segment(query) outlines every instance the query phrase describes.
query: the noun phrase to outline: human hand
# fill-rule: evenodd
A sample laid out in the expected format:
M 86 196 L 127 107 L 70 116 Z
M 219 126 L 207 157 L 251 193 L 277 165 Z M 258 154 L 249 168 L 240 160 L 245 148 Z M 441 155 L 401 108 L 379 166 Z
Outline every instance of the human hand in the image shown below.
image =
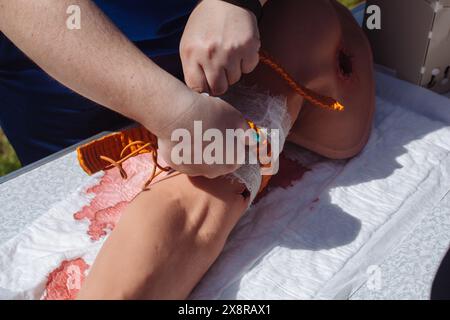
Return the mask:
M 245 141 L 245 137 L 234 139 L 231 146 L 225 130 L 230 129 L 234 130 L 239 129 L 248 130 L 249 126 L 241 113 L 232 106 L 221 99 L 203 94 L 194 93 L 195 97 L 189 108 L 168 126 L 164 128 L 158 136 L 159 152 L 171 168 L 191 176 L 204 176 L 210 178 L 215 178 L 235 171 L 240 167 L 238 159 L 242 155 L 237 153 L 251 143 Z M 214 144 L 215 148 L 212 158 L 210 152 L 206 152 L 206 148 Z M 226 160 L 228 152 L 233 152 L 232 162 Z
M 192 13 L 186 26 L 180 45 L 180 52 L 186 84 L 192 89 L 198 92 L 207 92 L 215 96 L 223 94 L 227 91 L 228 87 L 239 81 L 242 75 L 253 71 L 259 63 L 258 53 L 261 45 L 259 37 L 257 18 L 253 13 L 245 9 L 220 0 L 203 0 Z

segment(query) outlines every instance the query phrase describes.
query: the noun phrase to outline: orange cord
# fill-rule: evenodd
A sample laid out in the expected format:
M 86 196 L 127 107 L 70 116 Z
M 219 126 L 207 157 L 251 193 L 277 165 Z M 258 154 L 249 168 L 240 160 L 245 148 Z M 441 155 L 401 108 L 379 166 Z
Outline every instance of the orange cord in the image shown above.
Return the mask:
M 304 87 L 299 84 L 271 57 L 265 52 L 260 52 L 260 62 L 268 66 L 283 78 L 288 85 L 297 93 L 311 103 L 317 106 L 339 112 L 344 111 L 344 106 L 334 99 L 330 97 L 326 97 Z
M 78 148 L 78 158 L 81 166 L 87 173 L 91 174 L 99 170 L 108 170 L 114 168 L 118 168 L 122 178 L 127 180 L 127 174 L 123 167 L 123 163 L 130 158 L 143 153 L 151 153 L 154 164 L 150 177 L 143 187 L 144 191 L 159 174 L 173 170 L 169 167 L 163 167 L 158 164 L 158 152 L 157 137 L 143 127 L 123 131 L 120 135 L 114 134 L 104 137 Z M 344 106 L 332 98 L 320 95 L 300 85 L 277 63 L 266 53 L 260 52 L 260 61 L 272 69 L 297 93 L 314 105 L 331 110 L 340 112 L 344 110 Z M 106 149 L 117 155 L 116 150 L 119 145 L 123 146 L 118 161 L 104 155 L 97 155 Z M 247 121 L 250 128 L 254 129 L 259 139 L 261 136 L 261 130 L 251 121 Z M 260 191 L 265 187 L 270 179 L 270 176 L 265 176 Z M 109 163 L 105 166 L 97 161 L 99 158 L 104 162 Z M 267 145 L 270 153 L 270 143 L 266 141 L 261 142 Z M 130 139 L 138 137 L 142 138 L 134 141 Z M 116 139 L 107 140 L 108 136 Z M 124 139 L 129 139 L 126 145 Z M 130 149 L 132 151 L 127 154 Z
M 144 185 L 143 190 L 147 188 L 155 178 L 163 172 L 167 172 L 172 169 L 169 167 L 163 167 L 159 165 L 157 160 L 158 156 L 157 149 L 157 145 L 153 144 L 149 142 L 139 141 L 134 141 L 125 146 L 122 150 L 120 156 L 120 160 L 116 161 L 108 157 L 100 155 L 100 159 L 110 163 L 103 170 L 108 170 L 117 167 L 123 179 L 127 179 L 127 174 L 123 167 L 123 163 L 130 158 L 135 156 L 139 154 L 147 153 L 151 153 L 154 164 L 151 175 Z M 125 156 L 126 151 L 130 149 L 133 146 L 140 146 L 139 148 L 131 152 Z M 159 172 L 155 171 L 159 168 Z

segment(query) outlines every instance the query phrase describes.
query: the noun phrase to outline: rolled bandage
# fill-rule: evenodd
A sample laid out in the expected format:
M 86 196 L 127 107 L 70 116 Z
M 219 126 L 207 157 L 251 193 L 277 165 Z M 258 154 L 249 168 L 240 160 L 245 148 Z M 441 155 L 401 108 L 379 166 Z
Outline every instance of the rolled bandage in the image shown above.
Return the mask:
M 252 127 L 256 129 L 258 143 L 266 142 L 270 147 L 270 167 L 249 161 L 232 174 L 226 176 L 232 180 L 236 180 L 245 185 L 250 193 L 250 205 L 260 190 L 267 182 L 269 176 L 275 174 L 278 167 L 278 157 L 283 147 L 291 125 L 291 121 L 287 111 L 287 101 L 285 97 L 273 96 L 258 90 L 254 87 L 235 86 L 222 98 L 242 112 L 245 117 L 251 120 Z M 160 167 L 157 162 L 157 137 L 141 126 L 135 126 L 122 131 L 108 135 L 77 148 L 79 162 L 82 168 L 89 174 L 116 167 L 120 170 L 122 177 L 126 179 L 126 173 L 121 164 L 131 157 L 144 153 L 152 153 L 153 161 L 156 165 L 144 188 L 150 183 L 157 174 L 156 168 L 166 172 L 169 168 Z M 245 159 L 251 159 L 248 155 Z
M 263 144 L 265 140 L 270 149 L 270 160 L 270 164 L 262 166 L 260 163 L 253 163 L 247 162 L 232 174 L 226 176 L 233 180 L 237 180 L 245 185 L 250 193 L 250 204 L 252 203 L 261 188 L 261 185 L 264 181 L 263 175 L 272 175 L 276 174 L 278 167 L 279 155 L 283 149 L 288 134 L 291 126 L 291 120 L 288 113 L 286 97 L 278 96 L 273 96 L 268 93 L 260 91 L 255 87 L 246 87 L 241 85 L 237 85 L 230 89 L 224 97 L 222 98 L 236 108 L 259 129 L 257 133 L 258 143 Z

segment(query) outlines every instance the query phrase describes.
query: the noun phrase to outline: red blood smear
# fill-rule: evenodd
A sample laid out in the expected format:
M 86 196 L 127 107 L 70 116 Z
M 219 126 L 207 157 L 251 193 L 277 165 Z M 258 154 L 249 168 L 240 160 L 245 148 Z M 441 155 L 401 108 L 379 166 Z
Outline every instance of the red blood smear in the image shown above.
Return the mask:
M 95 211 L 91 217 L 89 217 L 90 223 L 88 233 L 92 240 L 98 240 L 107 234 L 107 230 L 113 230 L 120 218 L 128 202 L 120 202 L 115 205 L 106 209 L 102 209 Z
M 88 219 L 90 224 L 87 233 L 92 240 L 96 241 L 105 236 L 108 230 L 113 230 L 120 218 L 127 204 L 133 200 L 142 190 L 143 186 L 149 177 L 152 167 L 152 161 L 150 155 L 144 154 L 130 159 L 124 163 L 124 168 L 128 175 L 128 179 L 123 179 L 116 168 L 106 171 L 100 182 L 96 185 L 88 189 L 86 193 L 93 193 L 94 197 L 88 205 L 84 207 L 78 212 L 74 214 L 74 219 L 79 220 Z
M 44 297 L 45 300 L 74 300 L 80 289 L 81 285 L 85 278 L 85 272 L 90 268 L 81 257 L 77 259 L 68 261 L 63 261 L 60 266 L 50 273 L 46 285 L 46 293 Z
M 281 154 L 280 157 L 280 168 L 278 173 L 272 177 L 267 187 L 260 193 L 256 199 L 255 203 L 257 202 L 270 193 L 270 191 L 278 187 L 285 189 L 291 186 L 293 186 L 294 182 L 300 180 L 307 171 L 311 170 L 303 166 L 299 161 L 292 160 Z

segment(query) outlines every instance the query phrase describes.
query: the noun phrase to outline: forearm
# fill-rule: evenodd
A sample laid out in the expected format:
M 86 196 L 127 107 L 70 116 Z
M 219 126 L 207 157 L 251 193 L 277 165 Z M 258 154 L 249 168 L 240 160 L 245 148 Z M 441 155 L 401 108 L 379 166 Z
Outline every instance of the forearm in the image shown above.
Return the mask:
M 45 71 L 58 81 L 80 94 L 100 104 L 142 123 L 149 129 L 157 134 L 158 128 L 167 121 L 177 116 L 174 112 L 177 108 L 169 109 L 167 107 L 179 103 L 189 103 L 188 99 L 192 99 L 190 92 L 182 83 L 161 69 L 135 47 L 108 19 L 90 0 L 42 0 L 38 1 L 20 0 L 0 0 L 0 30 L 26 54 Z M 81 9 L 81 29 L 70 30 L 66 27 L 67 9 L 71 5 L 78 5 Z

